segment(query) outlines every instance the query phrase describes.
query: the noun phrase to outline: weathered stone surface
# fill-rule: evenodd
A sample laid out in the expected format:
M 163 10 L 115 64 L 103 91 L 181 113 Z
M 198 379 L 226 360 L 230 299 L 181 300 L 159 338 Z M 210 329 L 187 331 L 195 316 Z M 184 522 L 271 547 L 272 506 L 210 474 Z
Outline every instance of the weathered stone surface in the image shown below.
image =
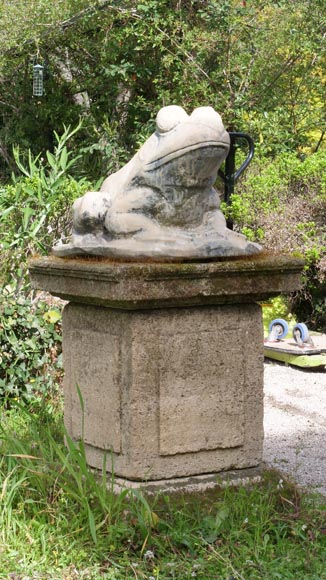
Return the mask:
M 65 363 L 65 382 L 72 386 L 66 390 L 65 403 L 65 413 L 66 419 L 69 423 L 69 434 L 76 440 L 84 440 L 101 449 L 108 449 L 120 454 L 121 448 L 121 380 L 121 349 L 119 340 L 120 334 L 120 329 L 114 326 L 114 320 L 108 328 L 103 325 L 104 320 L 102 316 L 98 316 L 98 309 L 94 316 L 77 319 L 73 316 L 73 320 L 70 324 L 69 313 L 71 306 L 66 308 L 64 319 L 64 343 L 69 345 L 64 349 Z M 85 405 L 84 432 L 82 432 L 83 422 L 79 398 L 77 394 L 77 387 L 81 389 Z
M 52 257 L 36 258 L 30 261 L 29 267 L 34 285 L 66 300 L 92 304 L 100 304 L 115 308 L 128 309 L 202 305 L 249 302 L 264 300 L 272 296 L 296 290 L 301 284 L 301 273 L 304 262 L 297 258 L 265 254 L 234 260 L 199 263 L 195 262 L 181 263 L 124 263 L 98 259 L 63 259 Z
M 123 263 L 104 260 L 37 258 L 30 262 L 33 284 L 71 301 L 63 311 L 63 343 L 65 378 L 65 421 L 68 432 L 73 439 L 84 438 L 88 461 L 91 466 L 101 469 L 104 454 L 108 454 L 108 471 L 113 460 L 115 474 L 126 481 L 157 481 L 252 468 L 260 464 L 262 453 L 263 429 L 263 334 L 261 310 L 256 301 L 273 295 L 298 289 L 303 262 L 287 256 L 262 255 L 240 260 L 199 263 Z M 83 421 L 77 385 L 83 397 L 85 412 Z
M 261 250 L 260 246 L 247 240 L 244 236 L 227 229 L 225 219 L 219 208 L 220 202 L 218 194 L 213 187 L 220 166 L 228 154 L 230 138 L 223 125 L 220 115 L 210 107 L 199 107 L 189 116 L 181 107 L 172 105 L 162 108 L 157 116 L 155 133 L 150 137 L 128 164 L 105 180 L 99 192 L 89 192 L 74 203 L 73 235 L 69 244 L 59 244 L 53 248 L 54 255 L 61 256 L 87 254 L 137 258 L 148 257 L 184 259 L 255 254 Z
M 82 394 L 85 408 L 84 425 L 84 436 L 89 464 L 101 469 L 104 450 L 112 452 L 115 474 L 132 480 L 151 480 L 216 472 L 236 468 L 243 468 L 258 465 L 261 459 L 263 432 L 262 424 L 263 418 L 263 333 L 260 307 L 254 304 L 185 309 L 165 309 L 125 312 L 100 307 L 69 304 L 64 311 L 65 418 L 68 433 L 75 439 L 81 438 L 82 416 L 76 383 Z
M 258 466 L 257 467 L 245 468 L 237 470 L 228 470 L 225 472 L 221 472 L 166 479 L 141 481 L 137 480 L 130 480 L 123 478 L 115 477 L 113 486 L 113 490 L 117 493 L 126 488 L 135 489 L 140 489 L 150 495 L 158 495 L 156 494 L 164 489 L 164 493 L 172 494 L 176 493 L 179 494 L 184 492 L 189 493 L 203 493 L 213 489 L 226 487 L 241 486 L 247 486 L 260 483 L 262 479 L 263 468 Z
M 178 319 L 174 329 L 170 323 L 168 337 L 161 334 L 158 344 L 157 360 L 160 361 L 160 396 L 159 415 L 160 437 L 160 454 L 164 455 L 220 448 L 232 448 L 244 444 L 244 391 L 238 387 L 244 382 L 243 374 L 245 365 L 243 344 L 239 339 L 238 318 L 231 320 L 228 310 L 225 316 L 219 316 L 218 325 L 215 317 L 211 318 L 211 323 L 192 312 L 193 319 L 190 324 L 183 328 L 178 326 Z M 225 347 L 223 336 L 227 335 L 228 344 L 232 344 L 232 356 L 227 359 L 224 365 Z

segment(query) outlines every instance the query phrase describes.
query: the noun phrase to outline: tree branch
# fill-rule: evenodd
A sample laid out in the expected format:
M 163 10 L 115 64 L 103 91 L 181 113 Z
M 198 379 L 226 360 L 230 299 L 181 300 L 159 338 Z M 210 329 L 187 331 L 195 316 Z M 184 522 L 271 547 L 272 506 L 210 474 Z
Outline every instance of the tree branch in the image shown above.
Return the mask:
M 323 140 L 326 133 L 326 127 L 322 130 L 321 135 L 317 144 L 314 150 L 314 152 L 315 154 L 318 150 Z

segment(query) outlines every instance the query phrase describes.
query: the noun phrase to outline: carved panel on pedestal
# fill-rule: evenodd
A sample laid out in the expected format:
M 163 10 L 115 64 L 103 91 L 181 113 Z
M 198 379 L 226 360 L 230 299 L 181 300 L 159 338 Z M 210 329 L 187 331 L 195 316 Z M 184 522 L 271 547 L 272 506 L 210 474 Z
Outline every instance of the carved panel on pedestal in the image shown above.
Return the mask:
M 232 351 L 227 347 L 219 331 L 187 333 L 160 337 L 160 417 L 159 421 L 160 433 L 160 455 L 169 455 L 221 448 L 231 448 L 243 445 L 244 441 L 243 362 L 243 351 L 238 339 L 237 328 L 228 330 L 228 340 L 232 346 Z
M 69 433 L 73 438 L 78 440 L 83 436 L 84 442 L 95 447 L 118 453 L 121 453 L 121 417 L 120 366 L 121 362 L 120 345 L 120 338 L 108 333 L 103 341 L 103 333 L 92 330 L 86 325 L 84 329 L 71 329 L 69 333 L 69 355 L 65 360 L 66 376 L 66 397 L 70 399 L 71 433 Z M 82 411 L 77 389 L 78 384 L 83 400 L 84 412 L 84 432 L 82 435 Z

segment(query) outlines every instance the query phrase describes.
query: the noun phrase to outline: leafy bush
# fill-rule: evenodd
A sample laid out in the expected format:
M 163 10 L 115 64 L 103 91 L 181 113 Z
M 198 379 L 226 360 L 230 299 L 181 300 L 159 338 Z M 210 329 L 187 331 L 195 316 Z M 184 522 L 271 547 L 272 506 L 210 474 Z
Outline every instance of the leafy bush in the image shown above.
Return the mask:
M 292 297 L 292 308 L 298 320 L 306 322 L 313 329 L 326 330 L 326 304 L 322 297 L 326 274 L 326 226 L 325 222 L 326 204 L 326 151 L 321 150 L 301 161 L 295 154 L 282 154 L 272 161 L 265 158 L 257 158 L 252 164 L 239 185 L 229 208 L 225 208 L 227 215 L 235 219 L 235 227 L 251 239 L 262 244 L 266 250 L 278 253 L 300 253 L 306 260 L 303 281 L 303 289 Z
M 127 0 L 98 1 L 74 0 L 53 0 L 44 10 L 45 0 L 30 2 L 6 2 L 2 1 L 5 7 L 0 14 L 1 30 L 0 173 L 7 176 L 13 165 L 11 150 L 13 143 L 19 143 L 23 150 L 31 148 L 34 153 L 53 149 L 52 130 L 59 122 L 74 126 L 82 113 L 84 120 L 83 131 L 74 138 L 76 150 L 84 147 L 91 153 L 83 158 L 88 175 L 102 176 L 102 160 L 111 161 L 111 150 L 119 161 L 124 151 L 134 150 L 138 133 L 149 130 L 156 113 L 163 104 L 179 103 L 190 112 L 196 106 L 209 103 L 222 113 L 226 127 L 249 132 L 258 142 L 257 146 L 267 157 L 288 150 L 303 150 L 307 147 L 319 147 L 325 136 L 324 77 L 323 72 L 324 14 L 321 1 L 295 0 L 236 2 L 228 0 Z M 44 96 L 32 97 L 32 65 L 37 55 L 44 64 Z
M 281 318 L 285 319 L 290 323 L 294 325 L 296 322 L 291 312 L 290 313 L 291 304 L 287 296 L 282 295 L 278 296 L 270 299 L 266 302 L 262 304 L 263 323 L 265 332 L 268 333 L 270 324 L 273 320 L 277 318 Z
M 0 295 L 0 396 L 7 398 L 23 398 L 28 400 L 45 396 L 54 390 L 62 375 L 61 344 L 61 314 L 59 309 L 50 307 L 47 303 L 40 301 L 33 303 L 31 299 L 21 296 L 17 297 L 7 288 Z
M 311 263 L 306 269 L 304 275 L 305 282 L 302 290 L 294 293 L 291 297 L 291 310 L 298 320 L 307 322 L 309 326 L 312 330 L 317 330 L 326 331 L 326 304 L 325 281 L 325 257 L 323 266 L 319 268 L 321 261 L 315 263 Z
M 77 181 L 68 174 L 70 170 L 77 160 L 78 156 L 73 157 L 67 148 L 67 143 L 74 133 L 79 130 L 79 126 L 73 130 L 66 128 L 62 136 L 55 133 L 57 143 L 54 153 L 47 152 L 45 160 L 38 156 L 34 158 L 29 150 L 27 165 L 21 159 L 19 149 L 14 150 L 16 163 L 22 175 L 18 178 L 13 176 L 12 183 L 2 188 L 0 192 L 0 225 L 2 233 L 0 243 L 1 256 L 0 269 L 0 275 L 4 283 L 16 284 L 17 292 L 22 284 L 28 287 L 27 270 L 26 266 L 28 257 L 35 252 L 47 253 L 53 244 L 60 239 L 64 239 L 69 234 L 71 226 L 71 207 L 73 200 L 80 196 L 89 188 L 89 184 L 84 180 Z

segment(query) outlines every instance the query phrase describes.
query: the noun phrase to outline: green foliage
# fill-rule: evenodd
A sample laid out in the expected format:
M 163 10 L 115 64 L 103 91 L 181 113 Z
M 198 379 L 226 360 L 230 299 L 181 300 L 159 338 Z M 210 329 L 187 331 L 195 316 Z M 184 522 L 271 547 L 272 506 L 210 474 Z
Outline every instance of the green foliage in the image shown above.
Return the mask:
M 76 150 L 84 148 L 93 154 L 83 156 L 84 169 L 90 177 L 98 179 L 105 167 L 109 168 L 112 148 L 118 164 L 138 146 L 139 140 L 151 132 L 156 113 L 162 105 L 176 103 L 191 111 L 195 106 L 210 104 L 222 113 L 225 124 L 231 129 L 246 130 L 256 139 L 261 155 L 274 155 L 284 151 L 316 149 L 323 143 L 326 111 L 324 99 L 325 85 L 325 15 L 321 1 L 306 0 L 269 3 L 258 0 L 247 1 L 147 0 L 110 1 L 54 0 L 49 8 L 46 0 L 36 0 L 31 7 L 25 3 L 0 0 L 0 23 L 3 34 L 0 41 L 1 100 L 0 105 L 0 157 L 4 176 L 13 168 L 12 144 L 19 143 L 23 151 L 32 148 L 32 154 L 54 150 L 53 131 L 60 124 L 75 126 L 82 112 L 85 122 L 82 130 L 76 137 Z M 36 58 L 44 63 L 45 95 L 39 98 L 32 97 L 32 65 Z M 101 151 L 94 148 L 101 139 Z
M 326 332 L 326 309 L 325 286 L 325 273 L 326 261 L 324 257 L 319 260 L 319 252 L 317 252 L 317 261 L 311 261 L 309 266 L 306 267 L 304 277 L 304 286 L 302 290 L 294 293 L 291 297 L 291 310 L 298 320 L 306 322 L 310 329 Z
M 106 175 L 113 173 L 119 170 L 122 165 L 129 161 L 130 157 L 129 151 L 122 145 L 119 133 L 119 123 L 115 121 L 110 121 L 104 114 L 102 122 L 102 126 L 98 128 L 90 126 L 88 139 L 78 150 L 80 156 L 81 162 L 77 164 L 79 176 L 83 175 L 88 178 L 92 176 L 100 177 L 98 183 L 105 178 Z M 139 145 L 142 145 L 148 135 L 143 136 L 138 134 Z M 91 144 L 87 144 L 87 142 L 91 141 Z
M 14 513 L 20 517 L 22 526 L 28 528 L 29 522 L 38 520 L 39 524 L 53 524 L 57 517 L 65 533 L 82 533 L 96 545 L 102 536 L 110 546 L 118 541 L 122 534 L 132 539 L 139 531 L 139 540 L 145 545 L 143 540 L 149 537 L 150 530 L 155 524 L 155 515 L 144 496 L 136 490 L 123 490 L 119 493 L 113 493 L 114 478 L 107 479 L 105 460 L 101 474 L 97 473 L 87 465 L 84 441 L 74 442 L 63 428 L 62 416 L 57 412 L 49 411 L 49 407 L 38 402 L 28 408 L 18 403 L 3 415 L 0 427 L 0 440 L 3 458 L 0 464 L 0 481 L 2 488 L 0 499 L 2 523 L 7 520 L 7 525 L 3 530 L 3 542 L 11 543 L 15 528 L 8 524 Z M 131 513 L 140 521 L 139 530 L 133 528 L 127 518 Z
M 264 578 L 294 580 L 315 580 L 324 578 L 324 557 L 325 543 L 324 524 L 325 509 L 320 498 L 304 495 L 274 472 L 266 472 L 261 483 L 247 488 L 221 488 L 208 493 L 153 497 L 147 498 L 140 492 L 124 490 L 120 493 L 112 493 L 112 483 L 103 472 L 97 474 L 86 465 L 84 444 L 67 438 L 67 447 L 63 443 L 62 415 L 41 405 L 35 405 L 29 410 L 19 404 L 1 413 L 0 442 L 2 452 L 0 462 L 0 513 L 1 545 L 0 576 L 7 577 L 13 570 L 16 575 L 37 576 L 49 580 L 77 578 L 121 580 L 139 578 L 166 580 L 176 578 L 211 580 L 231 577 L 249 580 Z
M 62 372 L 61 347 L 61 314 L 59 309 L 40 301 L 34 302 L 22 295 L 18 297 L 11 292 L 9 288 L 5 288 L 0 295 L 0 399 L 18 399 L 31 400 L 42 397 L 48 397 L 50 393 L 54 393 L 61 378 Z
M 279 318 L 285 319 L 288 322 L 293 325 L 297 322 L 296 321 L 291 310 L 291 303 L 289 297 L 281 295 L 273 298 L 262 304 L 262 310 L 264 330 L 267 335 L 269 329 L 269 325 L 274 319 Z
M 12 182 L 1 189 L 0 204 L 0 225 L 2 233 L 0 243 L 1 252 L 0 263 L 1 267 L 0 276 L 4 283 L 15 284 L 17 292 L 22 284 L 28 288 L 28 283 L 26 267 L 28 258 L 35 252 L 44 253 L 49 252 L 53 244 L 69 235 L 71 228 L 71 206 L 74 200 L 85 192 L 89 188 L 89 184 L 84 180 L 77 181 L 68 174 L 80 156 L 72 154 L 67 148 L 67 141 L 80 129 L 80 125 L 72 131 L 68 126 L 61 136 L 55 133 L 56 145 L 53 153 L 47 151 L 45 160 L 38 154 L 35 158 L 29 149 L 27 163 L 23 161 L 18 148 L 14 149 L 15 160 L 21 174 L 20 178 L 13 175 Z
M 319 151 L 300 160 L 296 154 L 285 153 L 271 160 L 265 157 L 255 159 L 237 187 L 237 193 L 233 195 L 230 207 L 225 208 L 225 213 L 234 219 L 237 228 L 253 241 L 258 241 L 269 251 L 280 253 L 295 253 L 303 256 L 306 264 L 304 272 L 303 289 L 292 297 L 293 312 L 300 321 L 305 321 L 313 330 L 325 330 L 326 311 L 323 297 L 326 269 L 326 227 L 325 222 L 326 200 L 326 154 L 324 150 Z

